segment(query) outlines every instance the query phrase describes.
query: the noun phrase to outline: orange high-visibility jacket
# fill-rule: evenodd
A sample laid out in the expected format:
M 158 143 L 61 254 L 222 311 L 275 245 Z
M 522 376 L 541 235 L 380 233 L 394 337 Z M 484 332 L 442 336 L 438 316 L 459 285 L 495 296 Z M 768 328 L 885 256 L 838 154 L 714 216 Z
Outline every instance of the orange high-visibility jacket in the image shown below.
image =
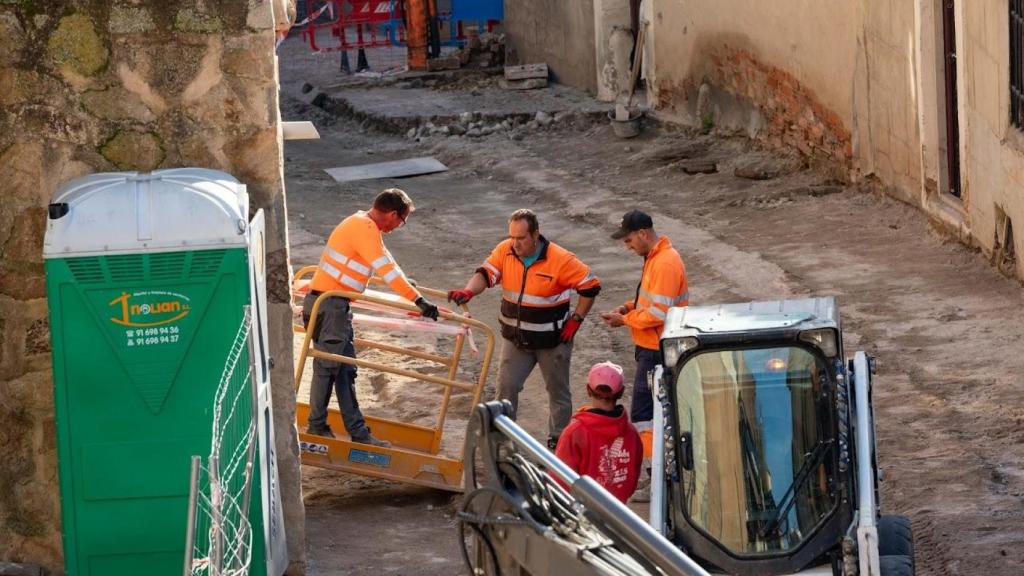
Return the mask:
M 654 350 L 660 350 L 660 338 L 667 312 L 670 307 L 688 305 L 688 283 L 683 261 L 667 237 L 662 236 L 646 256 L 642 274 L 635 299 L 624 304 L 629 311 L 624 317 L 624 322 L 630 328 L 633 341 L 637 346 Z
M 499 319 L 503 336 L 523 349 L 546 349 L 558 345 L 561 328 L 570 314 L 571 297 L 573 292 L 585 297 L 595 297 L 600 291 L 600 282 L 573 253 L 541 237 L 541 248 L 537 260 L 527 268 L 515 253 L 511 238 L 501 242 L 477 271 L 485 277 L 488 287 L 500 284 L 504 290 Z
M 415 301 L 421 295 L 409 282 L 383 243 L 382 232 L 365 211 L 359 211 L 343 220 L 332 232 L 324 249 L 317 269 L 310 284 L 312 290 L 322 292 L 339 289 L 361 293 L 365 291 L 368 280 L 374 273 L 382 278 L 394 292 L 411 301 Z

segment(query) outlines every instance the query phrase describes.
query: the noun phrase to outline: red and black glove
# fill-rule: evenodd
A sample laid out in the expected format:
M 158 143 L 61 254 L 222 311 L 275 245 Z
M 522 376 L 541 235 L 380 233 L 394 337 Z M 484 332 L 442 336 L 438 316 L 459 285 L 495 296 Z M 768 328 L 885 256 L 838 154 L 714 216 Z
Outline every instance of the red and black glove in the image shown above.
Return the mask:
M 582 325 L 583 318 L 574 312 L 563 326 L 560 336 L 560 341 L 563 343 L 568 343 L 572 341 L 576 333 Z
M 475 295 L 471 290 L 463 289 L 458 290 L 452 290 L 447 293 L 447 301 L 462 305 L 468 303 Z

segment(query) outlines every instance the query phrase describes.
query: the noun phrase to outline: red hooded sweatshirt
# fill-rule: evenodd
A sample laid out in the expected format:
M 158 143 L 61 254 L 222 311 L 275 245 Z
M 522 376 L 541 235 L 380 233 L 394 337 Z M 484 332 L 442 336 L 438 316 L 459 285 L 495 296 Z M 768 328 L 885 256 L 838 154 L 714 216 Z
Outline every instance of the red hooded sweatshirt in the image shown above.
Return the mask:
M 622 406 L 618 405 L 613 412 L 595 411 L 590 407 L 584 407 L 575 413 L 571 422 L 561 434 L 555 452 L 556 456 L 581 475 L 590 476 L 622 502 L 626 502 L 636 489 L 642 465 L 643 448 L 641 439 Z

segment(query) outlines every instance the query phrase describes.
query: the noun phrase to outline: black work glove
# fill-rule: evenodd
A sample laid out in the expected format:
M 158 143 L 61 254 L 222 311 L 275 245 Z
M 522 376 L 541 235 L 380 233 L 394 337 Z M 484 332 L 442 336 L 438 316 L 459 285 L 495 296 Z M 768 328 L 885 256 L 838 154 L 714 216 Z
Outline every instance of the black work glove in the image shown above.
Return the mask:
M 414 303 L 421 311 L 423 317 L 438 321 L 439 313 L 438 307 L 421 296 L 416 299 Z

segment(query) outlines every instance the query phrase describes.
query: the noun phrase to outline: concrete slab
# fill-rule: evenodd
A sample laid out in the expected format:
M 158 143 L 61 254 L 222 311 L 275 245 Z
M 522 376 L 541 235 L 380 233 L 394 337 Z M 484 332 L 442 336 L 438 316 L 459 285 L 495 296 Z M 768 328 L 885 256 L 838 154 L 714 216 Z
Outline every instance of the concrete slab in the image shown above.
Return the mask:
M 385 162 L 325 169 L 337 182 L 346 182 L 384 178 L 398 178 L 448 171 L 448 167 L 433 157 L 421 157 Z

